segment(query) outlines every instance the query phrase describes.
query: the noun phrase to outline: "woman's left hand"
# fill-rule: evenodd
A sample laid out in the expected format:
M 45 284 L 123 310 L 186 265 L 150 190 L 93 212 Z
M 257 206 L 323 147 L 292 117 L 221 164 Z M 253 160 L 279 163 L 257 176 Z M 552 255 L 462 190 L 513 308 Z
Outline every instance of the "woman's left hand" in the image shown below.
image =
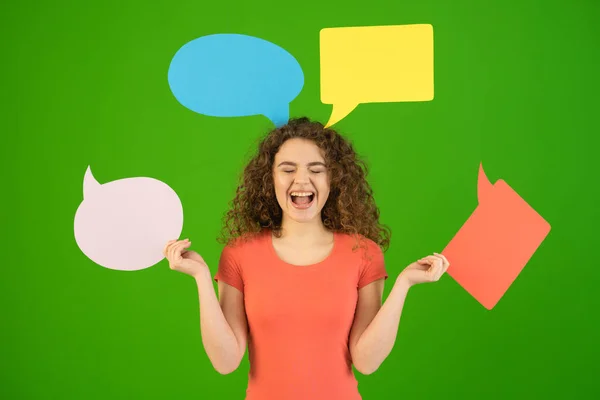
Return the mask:
M 398 277 L 398 280 L 401 280 L 408 284 L 409 287 L 417 284 L 429 282 L 437 282 L 447 270 L 450 265 L 446 257 L 441 254 L 435 253 L 433 255 L 427 256 L 410 264 L 402 271 Z

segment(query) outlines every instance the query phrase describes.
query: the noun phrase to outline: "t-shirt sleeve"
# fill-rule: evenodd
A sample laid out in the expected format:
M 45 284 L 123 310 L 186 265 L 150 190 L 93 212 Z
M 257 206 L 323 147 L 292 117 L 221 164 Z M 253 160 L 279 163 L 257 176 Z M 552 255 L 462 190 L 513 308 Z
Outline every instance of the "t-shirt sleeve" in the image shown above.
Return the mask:
M 244 285 L 241 267 L 239 260 L 239 249 L 227 244 L 223 250 L 219 259 L 218 270 L 214 278 L 216 281 L 220 281 L 236 288 L 243 293 L 244 291 Z
M 381 278 L 387 279 L 388 275 L 386 271 L 383 251 L 376 243 L 370 240 L 367 240 L 367 249 L 366 256 L 363 261 L 358 284 L 358 289 L 359 289 Z

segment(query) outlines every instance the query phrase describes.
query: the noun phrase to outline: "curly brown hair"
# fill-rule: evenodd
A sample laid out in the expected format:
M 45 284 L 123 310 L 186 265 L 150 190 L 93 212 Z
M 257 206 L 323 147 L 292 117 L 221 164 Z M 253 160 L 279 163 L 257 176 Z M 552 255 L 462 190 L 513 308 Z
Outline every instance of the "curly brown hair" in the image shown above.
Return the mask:
M 233 239 L 250 237 L 261 232 L 265 229 L 270 229 L 277 238 L 281 236 L 282 210 L 276 199 L 273 178 L 273 165 L 275 156 L 284 142 L 293 138 L 301 138 L 313 141 L 324 153 L 325 162 L 330 174 L 330 194 L 321 212 L 321 216 L 324 226 L 331 231 L 361 236 L 373 240 L 384 252 L 388 249 L 392 230 L 379 222 L 380 212 L 375 203 L 372 189 L 367 180 L 368 168 L 365 162 L 356 154 L 352 145 L 348 140 L 331 128 L 326 128 L 320 123 L 303 117 L 289 120 L 287 124 L 271 131 L 259 142 L 258 151 L 249 162 L 244 170 L 229 209 L 223 219 L 223 226 L 219 242 L 227 244 Z

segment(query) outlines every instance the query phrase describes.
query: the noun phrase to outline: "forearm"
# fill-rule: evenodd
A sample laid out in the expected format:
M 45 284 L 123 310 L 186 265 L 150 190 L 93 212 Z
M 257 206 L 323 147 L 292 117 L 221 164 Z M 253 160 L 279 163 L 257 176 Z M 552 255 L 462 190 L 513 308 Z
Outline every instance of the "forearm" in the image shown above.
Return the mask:
M 381 364 L 390 353 L 393 348 L 396 339 L 402 312 L 406 297 L 410 286 L 407 281 L 399 277 L 396 281 L 388 297 L 372 321 L 358 339 L 355 346 L 352 356 L 355 367 L 363 374 L 369 374 L 378 369 Z
M 233 332 L 224 315 L 216 295 L 209 270 L 207 268 L 206 273 L 199 274 L 196 278 L 198 290 L 200 309 L 200 328 L 203 345 L 208 356 L 212 364 L 217 371 L 223 374 L 229 373 L 236 369 L 240 363 L 243 353 L 240 349 L 238 342 Z

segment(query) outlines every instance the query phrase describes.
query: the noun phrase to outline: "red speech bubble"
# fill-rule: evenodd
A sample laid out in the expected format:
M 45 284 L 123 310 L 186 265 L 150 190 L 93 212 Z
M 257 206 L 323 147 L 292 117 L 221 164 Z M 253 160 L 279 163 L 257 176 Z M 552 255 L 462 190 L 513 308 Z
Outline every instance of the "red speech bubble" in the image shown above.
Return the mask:
M 550 225 L 503 180 L 499 180 L 493 185 L 489 180 L 480 164 L 478 179 L 478 206 L 442 252 L 451 263 L 447 273 L 488 310 L 492 309 L 513 283 L 551 229 Z

